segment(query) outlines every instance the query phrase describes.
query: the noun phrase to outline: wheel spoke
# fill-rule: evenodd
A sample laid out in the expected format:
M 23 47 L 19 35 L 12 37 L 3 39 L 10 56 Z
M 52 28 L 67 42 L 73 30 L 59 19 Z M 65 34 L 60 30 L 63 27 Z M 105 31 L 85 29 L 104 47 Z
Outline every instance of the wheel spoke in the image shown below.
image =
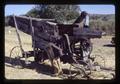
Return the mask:
M 11 63 L 13 67 L 19 66 L 21 66 L 16 68 L 22 68 L 23 65 L 20 58 L 22 57 L 22 53 L 20 47 L 18 46 L 14 46 L 16 47 L 13 47 L 10 53 L 10 63 Z

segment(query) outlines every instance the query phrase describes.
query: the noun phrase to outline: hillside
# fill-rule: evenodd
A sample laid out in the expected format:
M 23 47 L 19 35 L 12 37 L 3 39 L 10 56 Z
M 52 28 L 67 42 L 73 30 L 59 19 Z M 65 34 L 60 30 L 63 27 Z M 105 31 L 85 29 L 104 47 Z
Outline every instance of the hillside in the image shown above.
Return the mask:
M 106 15 L 100 14 L 93 14 L 95 15 L 90 15 L 90 27 L 93 28 L 101 30 L 105 32 L 107 33 L 105 34 L 112 35 L 110 34 L 115 34 L 115 16 L 116 15 L 112 14 L 107 15 L 109 14 Z
M 99 18 L 99 20 L 108 21 L 114 21 L 115 19 L 115 14 L 90 14 L 90 19 L 94 20 L 98 20 Z

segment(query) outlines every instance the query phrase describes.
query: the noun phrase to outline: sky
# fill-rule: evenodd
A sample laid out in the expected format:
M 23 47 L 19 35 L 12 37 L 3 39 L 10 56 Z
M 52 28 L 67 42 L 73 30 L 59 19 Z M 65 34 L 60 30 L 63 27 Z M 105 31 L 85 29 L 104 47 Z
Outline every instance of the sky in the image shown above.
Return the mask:
M 115 6 L 113 5 L 80 5 L 80 8 L 82 11 L 86 11 L 91 14 L 115 14 Z
M 34 5 L 6 5 L 5 8 L 5 16 L 15 14 L 15 15 L 19 15 L 27 13 L 28 11 L 34 7 Z
M 114 5 L 79 5 L 81 10 L 84 11 L 86 11 L 91 14 L 115 14 L 115 9 Z M 14 14 L 17 15 L 21 15 L 26 13 L 36 5 L 14 5 L 10 4 L 12 5 L 6 5 L 5 8 L 5 16 Z

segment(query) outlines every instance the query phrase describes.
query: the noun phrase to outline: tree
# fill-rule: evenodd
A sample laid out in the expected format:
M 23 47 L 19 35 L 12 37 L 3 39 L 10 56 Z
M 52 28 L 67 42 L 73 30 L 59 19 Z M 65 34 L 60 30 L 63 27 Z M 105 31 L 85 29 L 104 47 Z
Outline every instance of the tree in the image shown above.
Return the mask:
M 96 29 L 97 27 L 100 31 L 101 29 L 104 33 L 105 31 L 107 35 L 111 35 L 115 33 L 115 15 L 114 14 L 110 14 L 104 15 L 96 14 L 98 15 L 90 15 L 90 28 Z
M 59 22 L 62 23 L 63 23 L 70 20 L 75 19 L 79 16 L 80 9 L 78 5 L 37 5 L 27 13 L 28 16 L 40 18 L 55 19 Z
M 39 14 L 38 10 L 37 12 L 34 8 L 30 10 L 26 15 L 28 16 L 35 17 L 40 17 L 38 16 Z

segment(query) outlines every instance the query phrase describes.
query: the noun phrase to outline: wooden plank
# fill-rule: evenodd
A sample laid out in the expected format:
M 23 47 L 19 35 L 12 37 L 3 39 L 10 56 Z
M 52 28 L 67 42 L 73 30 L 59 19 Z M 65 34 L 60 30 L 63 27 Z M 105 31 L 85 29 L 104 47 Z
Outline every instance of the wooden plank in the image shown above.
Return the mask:
M 20 48 L 22 53 L 24 52 L 23 48 L 22 47 L 21 39 L 19 33 L 18 27 L 16 22 L 15 15 L 13 15 L 14 23 L 15 23 L 15 27 L 17 35 Z

